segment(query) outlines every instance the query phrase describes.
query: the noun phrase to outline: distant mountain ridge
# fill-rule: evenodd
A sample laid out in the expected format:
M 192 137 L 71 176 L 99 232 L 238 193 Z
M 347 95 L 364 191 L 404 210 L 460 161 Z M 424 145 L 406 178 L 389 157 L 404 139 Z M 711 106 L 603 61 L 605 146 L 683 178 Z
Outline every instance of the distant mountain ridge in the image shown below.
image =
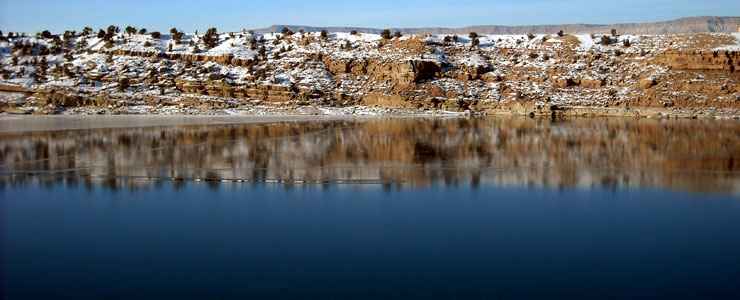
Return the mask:
M 389 28 L 393 31 L 412 34 L 424 33 L 439 34 L 466 34 L 470 32 L 475 32 L 485 34 L 516 34 L 539 33 L 555 33 L 561 30 L 567 33 L 606 33 L 613 29 L 626 34 L 664 34 L 718 32 L 736 32 L 740 26 L 740 17 L 728 17 L 703 16 L 699 17 L 689 17 L 666 21 L 637 23 L 601 24 L 577 24 L 506 26 L 502 25 L 484 25 L 455 28 L 435 27 L 405 28 Z M 363 33 L 380 33 L 384 29 L 360 27 L 325 27 L 294 25 L 274 25 L 266 28 L 254 29 L 258 32 L 280 32 L 285 26 L 294 31 L 302 30 L 313 32 L 324 30 L 331 32 L 349 32 L 353 30 Z

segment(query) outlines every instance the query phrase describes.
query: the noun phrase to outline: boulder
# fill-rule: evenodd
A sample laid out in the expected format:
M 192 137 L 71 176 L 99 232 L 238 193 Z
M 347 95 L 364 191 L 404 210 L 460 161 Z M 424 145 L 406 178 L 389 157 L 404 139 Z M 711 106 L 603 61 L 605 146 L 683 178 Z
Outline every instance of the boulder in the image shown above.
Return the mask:
M 571 87 L 577 85 L 576 81 L 571 78 L 565 77 L 555 77 L 551 78 L 551 80 L 553 82 L 553 86 L 557 88 L 566 88 Z
M 504 77 L 499 74 L 492 72 L 487 72 L 481 76 L 481 79 L 487 82 L 498 82 L 503 81 Z
M 657 83 L 656 79 L 651 77 L 649 78 L 645 78 L 640 80 L 639 83 L 640 88 L 644 89 L 648 89 L 656 85 Z
M 605 81 L 601 79 L 581 79 L 580 82 L 580 86 L 584 88 L 588 88 L 593 89 L 602 87 L 605 85 Z

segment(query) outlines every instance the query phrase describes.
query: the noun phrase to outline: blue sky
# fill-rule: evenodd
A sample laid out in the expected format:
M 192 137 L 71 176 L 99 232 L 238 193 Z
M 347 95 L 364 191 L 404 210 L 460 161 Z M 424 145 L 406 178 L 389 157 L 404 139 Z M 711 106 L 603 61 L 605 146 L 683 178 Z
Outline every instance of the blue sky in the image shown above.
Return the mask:
M 48 29 L 54 31 L 81 28 L 87 25 L 99 28 L 110 24 L 123 25 L 129 24 L 163 31 L 173 26 L 189 31 L 215 26 L 221 30 L 237 30 L 243 28 L 265 27 L 274 24 L 294 24 L 324 26 L 409 27 L 433 26 L 456 27 L 471 25 L 520 25 L 533 24 L 633 22 L 663 20 L 686 16 L 712 15 L 733 16 L 740 15 L 740 0 L 617 0 L 603 1 L 571 0 L 463 0 L 451 1 L 429 0 L 374 0 L 370 1 L 348 0 L 314 1 L 283 0 L 259 1 L 215 0 L 180 0 L 176 1 L 142 0 L 0 0 L 0 30 L 33 32 Z

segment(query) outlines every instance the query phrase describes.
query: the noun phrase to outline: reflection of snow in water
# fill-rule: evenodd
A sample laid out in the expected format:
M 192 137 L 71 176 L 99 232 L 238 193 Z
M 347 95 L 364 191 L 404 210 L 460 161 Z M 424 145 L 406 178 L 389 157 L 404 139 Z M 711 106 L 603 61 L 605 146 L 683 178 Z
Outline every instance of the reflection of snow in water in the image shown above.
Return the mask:
M 159 182 L 172 182 L 312 184 L 394 183 L 408 185 L 461 184 L 474 183 L 500 186 L 597 187 L 659 187 L 732 192 L 738 192 L 740 174 L 732 173 L 739 159 L 740 140 L 733 133 L 740 129 L 738 124 L 719 121 L 671 121 L 616 119 L 607 121 L 596 119 L 552 122 L 548 120 L 510 118 L 501 119 L 433 118 L 348 119 L 338 118 L 312 123 L 309 118 L 295 118 L 305 122 L 285 122 L 273 124 L 228 124 L 241 119 L 232 117 L 204 118 L 173 117 L 160 119 L 128 116 L 123 118 L 105 117 L 101 129 L 24 133 L 7 132 L 0 136 L 0 148 L 4 149 L 0 170 L 6 181 L 65 181 L 72 177 L 90 181 L 117 181 L 146 186 Z M 153 127 L 135 128 L 113 128 L 121 122 L 136 123 L 134 119 Z M 67 128 L 81 128 L 80 119 L 72 119 Z M 216 126 L 193 125 L 199 123 L 222 123 Z M 704 145 L 700 150 L 689 146 L 696 143 Z M 713 157 L 706 161 L 701 157 Z

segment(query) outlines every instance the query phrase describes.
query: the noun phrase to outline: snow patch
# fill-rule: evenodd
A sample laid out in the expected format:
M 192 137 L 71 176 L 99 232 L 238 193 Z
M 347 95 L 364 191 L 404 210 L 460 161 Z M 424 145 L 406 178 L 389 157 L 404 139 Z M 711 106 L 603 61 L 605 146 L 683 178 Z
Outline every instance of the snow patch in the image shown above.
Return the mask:
M 735 44 L 718 47 L 712 50 L 719 51 L 740 51 L 740 32 L 730 34 L 735 38 Z

